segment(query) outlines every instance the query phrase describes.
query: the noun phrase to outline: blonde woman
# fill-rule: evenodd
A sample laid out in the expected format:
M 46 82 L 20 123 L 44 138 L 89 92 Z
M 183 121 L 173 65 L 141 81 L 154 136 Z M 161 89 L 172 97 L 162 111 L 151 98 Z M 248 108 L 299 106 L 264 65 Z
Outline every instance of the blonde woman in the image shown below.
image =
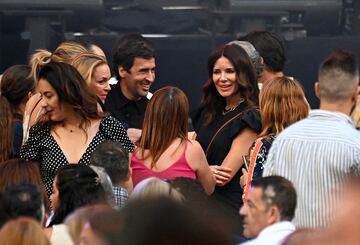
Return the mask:
M 109 84 L 109 80 L 111 76 L 110 69 L 108 64 L 105 58 L 92 53 L 82 53 L 74 58 L 70 65 L 74 66 L 82 76 L 86 82 L 89 88 L 91 93 L 92 93 L 98 97 L 103 104 L 108 94 L 111 89 Z

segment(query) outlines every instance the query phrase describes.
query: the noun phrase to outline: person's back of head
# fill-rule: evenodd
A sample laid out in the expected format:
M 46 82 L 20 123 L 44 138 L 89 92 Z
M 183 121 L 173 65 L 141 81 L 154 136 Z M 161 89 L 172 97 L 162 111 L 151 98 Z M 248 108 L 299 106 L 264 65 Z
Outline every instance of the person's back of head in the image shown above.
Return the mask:
M 119 142 L 108 141 L 104 141 L 98 145 L 94 151 L 91 155 L 90 160 L 90 164 L 96 166 L 103 167 L 109 175 L 111 180 L 114 185 L 117 185 L 122 182 L 127 180 L 130 176 L 129 175 L 129 157 L 128 153 Z
M 304 92 L 300 84 L 297 80 L 286 77 L 276 77 L 265 83 L 260 92 L 259 98 L 260 102 L 260 110 L 263 130 L 259 136 L 260 138 L 271 134 L 276 135 L 288 126 L 308 116 L 310 107 L 306 100 Z
M 120 82 L 121 78 L 118 71 L 119 67 L 123 67 L 126 71 L 130 71 L 130 69 L 133 65 L 135 57 L 136 58 L 150 59 L 155 57 L 155 51 L 151 42 L 139 34 L 135 33 L 130 33 L 125 35 L 118 40 L 116 49 L 113 55 L 113 72 L 116 76 L 117 80 Z
M 119 231 L 119 227 L 122 227 L 123 223 L 123 219 L 121 214 L 117 211 L 109 207 L 104 207 L 97 207 L 96 209 L 92 208 L 92 211 L 89 207 L 90 214 L 87 215 L 86 223 L 83 225 L 80 237 L 81 244 L 109 244 L 111 237 L 115 236 Z M 131 244 L 130 242 L 125 244 Z
M 243 41 L 247 41 L 251 43 L 259 53 L 268 69 L 273 72 L 279 72 L 283 71 L 286 60 L 285 52 L 284 43 L 280 36 L 274 33 L 268 31 L 262 30 L 256 30 L 258 31 L 253 31 L 244 36 L 239 38 L 238 40 Z
M 182 202 L 184 199 L 183 195 L 174 188 L 168 183 L 164 181 L 154 177 L 150 177 L 150 178 L 145 179 L 138 183 L 134 189 L 130 196 L 130 201 L 133 201 L 139 199 L 148 199 L 162 197 L 166 197 L 170 198 L 179 202 Z
M 50 245 L 49 241 L 42 229 L 40 225 L 34 220 L 30 218 L 24 217 L 20 217 L 10 221 L 4 225 L 0 231 L 0 245 L 6 245 L 10 244 L 23 245 L 29 244 L 44 245 Z
M 321 64 L 319 69 L 318 84 L 318 89 L 316 89 L 317 94 L 319 97 L 321 102 L 325 102 L 332 103 L 336 104 L 345 102 L 357 94 L 357 87 L 359 83 L 359 73 L 358 62 L 355 54 L 351 52 L 341 49 L 337 49 L 330 54 Z
M 247 54 L 251 60 L 253 64 L 256 74 L 257 81 L 259 81 L 261 78 L 263 70 L 263 65 L 261 61 L 261 57 L 259 53 L 256 49 L 250 42 L 246 41 L 242 41 L 236 40 L 238 41 L 233 41 L 227 44 L 235 44 L 241 47 Z
M 203 187 L 198 180 L 196 180 L 189 178 L 183 177 L 179 177 L 177 178 L 172 180 L 168 180 L 167 182 L 180 193 L 183 195 L 185 202 L 192 203 L 190 204 L 197 205 L 197 204 L 200 206 L 210 201 Z
M 145 112 L 142 134 L 137 145 L 142 149 L 148 149 L 152 158 L 151 166 L 153 167 L 156 162 L 164 151 L 170 146 L 174 139 L 179 138 L 184 141 L 187 140 L 188 128 L 188 118 L 189 106 L 187 97 L 183 91 L 177 87 L 167 86 L 156 91 L 149 102 Z M 157 138 L 153 136 L 157 134 Z
M 72 41 L 78 43 L 84 47 L 90 52 L 97 55 L 103 57 L 106 61 L 106 56 L 104 52 L 101 47 L 87 39 L 78 39 L 74 41 Z
M 36 220 L 41 224 L 42 224 L 44 217 L 45 212 L 42 194 L 38 187 L 33 184 L 27 183 L 21 183 L 17 184 L 8 186 L 4 192 L 4 199 L 7 209 L 8 214 L 11 218 L 15 218 L 21 216 L 25 216 L 30 217 Z
M 8 186 L 15 185 L 21 183 L 29 183 L 35 185 L 40 190 L 42 197 L 43 202 L 45 206 L 46 210 L 49 210 L 49 206 L 48 197 L 46 193 L 44 185 L 41 178 L 38 162 L 25 160 L 21 159 L 11 159 L 0 164 L 0 192 L 5 191 Z
M 16 131 L 14 127 L 16 120 L 19 120 L 18 115 L 22 116 L 29 94 L 35 90 L 35 84 L 34 80 L 31 76 L 31 67 L 27 65 L 14 65 L 5 70 L 2 76 L 0 94 L 0 134 L 2 138 L 0 142 L 0 162 L 10 159 L 16 156 L 18 153 L 15 146 L 16 142 L 15 137 Z
M 89 205 L 79 208 L 66 217 L 64 223 L 68 226 L 69 233 L 75 244 L 79 244 L 80 240 L 80 236 L 85 224 L 91 219 L 96 220 L 92 223 L 97 223 L 93 225 L 96 226 L 100 223 L 100 229 L 107 229 L 113 227 L 115 230 L 114 223 L 114 214 L 117 214 L 115 210 L 108 205 L 104 204 L 96 204 L 94 205 Z M 105 214 L 111 214 L 108 216 Z M 104 224 L 104 220 L 106 221 Z M 108 224 L 111 223 L 111 225 Z
M 280 176 L 266 176 L 268 177 L 258 178 L 254 179 L 251 183 L 252 188 L 258 188 L 262 189 L 263 193 L 262 198 L 268 206 L 274 205 L 279 209 L 280 213 L 280 221 L 290 221 L 294 218 L 297 200 L 297 196 L 296 191 L 292 183 L 288 180 Z
M 227 225 L 220 220 L 213 220 L 217 215 L 211 215 L 205 216 L 198 209 L 184 205 L 170 198 L 162 196 L 145 199 L 137 199 L 130 203 L 120 211 L 123 221 L 115 235 L 111 237 L 111 244 L 130 244 L 134 245 L 151 244 L 155 245 L 168 244 L 233 244 L 229 235 L 229 230 L 227 230 Z M 204 205 L 203 209 L 207 208 Z
M 31 74 L 31 67 L 28 65 L 15 65 L 6 69 L 3 74 L 1 82 L 1 96 L 4 96 L 9 102 L 11 104 L 14 111 L 19 110 L 18 106 L 23 102 L 27 101 L 30 92 L 33 92 L 35 88 L 35 82 Z
M 11 218 L 9 214 L 8 215 L 7 207 L 7 203 L 5 199 L 4 195 L 1 191 L 0 193 L 0 229 L 1 231 L 1 227 Z

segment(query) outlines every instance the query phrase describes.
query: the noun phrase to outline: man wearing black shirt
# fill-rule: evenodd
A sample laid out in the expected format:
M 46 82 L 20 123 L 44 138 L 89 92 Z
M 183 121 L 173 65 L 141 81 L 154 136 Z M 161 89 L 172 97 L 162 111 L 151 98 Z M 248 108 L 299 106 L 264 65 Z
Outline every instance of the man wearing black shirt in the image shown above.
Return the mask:
M 109 93 L 105 102 L 105 107 L 106 111 L 116 118 L 126 126 L 129 128 L 128 133 L 130 138 L 135 141 L 140 135 L 141 130 L 133 130 L 136 129 L 141 129 L 143 123 L 144 115 L 148 99 L 147 97 L 151 86 L 155 79 L 155 51 L 150 42 L 139 34 L 128 34 L 120 39 L 115 53 L 113 57 L 113 71 L 118 81 L 118 83 L 112 86 L 110 93 Z

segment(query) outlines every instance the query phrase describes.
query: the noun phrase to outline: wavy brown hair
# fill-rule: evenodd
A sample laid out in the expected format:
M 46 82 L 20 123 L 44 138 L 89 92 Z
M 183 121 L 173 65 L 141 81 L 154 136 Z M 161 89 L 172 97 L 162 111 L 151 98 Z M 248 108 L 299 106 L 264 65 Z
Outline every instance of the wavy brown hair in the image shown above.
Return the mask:
M 80 125 L 82 129 L 86 132 L 86 130 L 90 124 L 90 119 L 99 119 L 105 116 L 107 114 L 97 111 L 97 101 L 96 96 L 91 93 L 86 83 L 78 71 L 74 67 L 70 65 L 65 63 L 55 62 L 50 62 L 41 69 L 39 73 L 39 79 L 43 79 L 47 80 L 57 93 L 59 100 L 61 104 L 67 104 L 71 105 L 81 118 Z
M 286 77 L 279 77 L 271 80 L 264 84 L 264 85 L 260 92 L 260 110 L 263 129 L 259 136 L 260 137 L 266 136 L 272 134 L 277 135 L 288 126 L 306 117 L 309 112 L 309 105 L 305 98 L 305 95 L 299 82 L 294 79 Z
M 255 69 L 250 59 L 245 50 L 238 45 L 234 44 L 227 44 L 215 49 L 208 59 L 208 63 L 207 67 L 209 79 L 208 79 L 203 87 L 203 92 L 202 105 L 204 108 L 205 124 L 208 125 L 213 121 L 218 113 L 222 111 L 226 104 L 225 98 L 220 95 L 217 90 L 212 79 L 214 65 L 219 58 L 224 57 L 228 59 L 234 67 L 236 71 L 236 81 L 239 85 L 238 92 L 241 98 L 245 99 L 245 102 L 248 108 L 258 105 L 259 101 L 258 98 L 259 90 L 258 88 Z
M 183 141 L 187 140 L 188 126 L 188 118 L 189 106 L 187 97 L 183 91 L 175 87 L 167 86 L 156 91 L 147 106 L 145 113 L 143 127 L 141 136 L 137 144 L 142 150 L 142 158 L 145 159 L 152 157 L 151 167 L 154 167 L 156 162 L 167 148 L 168 148 L 174 139 L 179 138 Z M 147 155 L 143 154 L 145 149 L 150 150 Z

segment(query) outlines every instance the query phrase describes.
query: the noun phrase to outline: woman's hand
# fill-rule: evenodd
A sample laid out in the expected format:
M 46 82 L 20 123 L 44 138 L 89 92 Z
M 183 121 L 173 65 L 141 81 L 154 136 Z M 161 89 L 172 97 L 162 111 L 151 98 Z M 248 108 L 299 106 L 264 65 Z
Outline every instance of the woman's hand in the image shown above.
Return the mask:
M 44 115 L 46 111 L 45 110 L 42 106 L 40 102 L 42 98 L 42 95 L 39 93 L 35 93 L 37 94 L 32 95 L 27 102 L 25 108 L 24 119 L 24 123 L 29 121 L 29 125 L 30 127 L 34 125 L 40 121 L 41 120 L 45 120 L 43 116 Z
M 141 129 L 132 128 L 128 128 L 130 129 L 127 129 L 127 133 L 129 138 L 132 142 L 133 143 L 135 144 L 140 139 L 142 131 Z
M 241 188 L 244 189 L 247 183 L 248 174 L 247 170 L 243 168 L 242 171 L 243 174 L 240 178 L 239 183 Z
M 232 176 L 231 175 L 232 169 L 228 167 L 215 165 L 210 165 L 210 168 L 212 172 L 216 179 L 216 185 L 220 186 L 224 186 L 227 182 L 231 180 Z

